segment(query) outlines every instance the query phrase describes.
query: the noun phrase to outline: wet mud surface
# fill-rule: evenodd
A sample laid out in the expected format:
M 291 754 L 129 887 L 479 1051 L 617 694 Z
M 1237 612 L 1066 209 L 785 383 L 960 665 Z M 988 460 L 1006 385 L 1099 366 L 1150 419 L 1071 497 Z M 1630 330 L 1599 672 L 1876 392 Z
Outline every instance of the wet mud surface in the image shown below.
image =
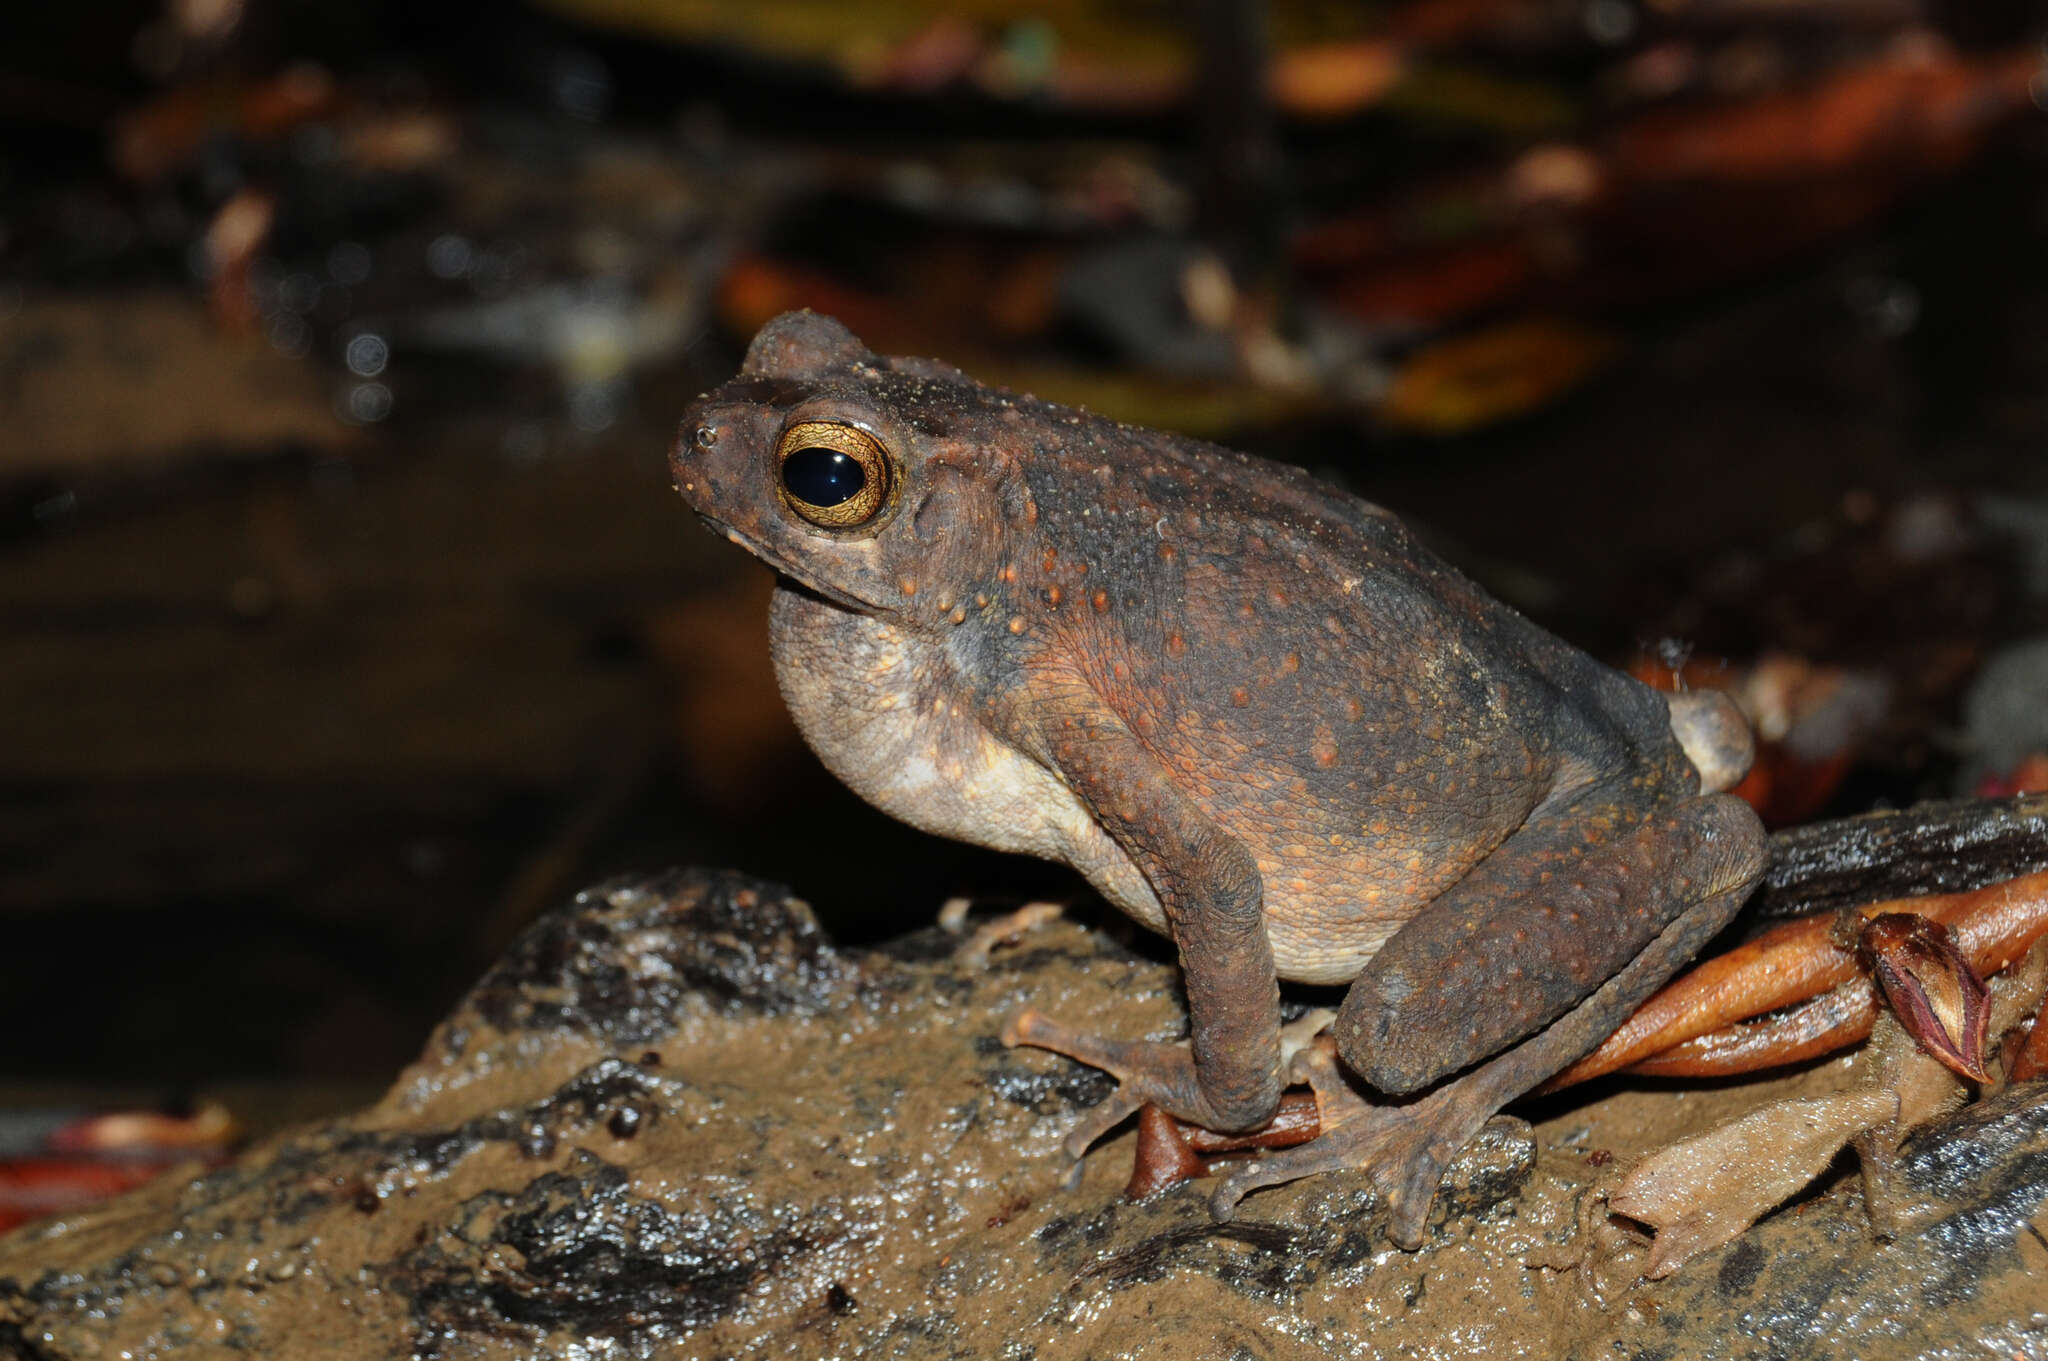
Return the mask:
M 277 1136 L 214 1173 L 174 1175 L 119 1200 L 0 1239 L 0 1358 L 255 1354 L 277 1357 L 1148 1357 L 1872 1357 L 2048 1353 L 2048 1249 L 2038 1221 L 2048 1186 L 2048 1085 L 2013 1088 L 1921 1134 L 1904 1157 L 1905 1229 L 1889 1244 L 1872 1239 L 1854 1176 L 1838 1179 L 1663 1282 L 1643 1283 L 1627 1250 L 1561 1270 L 1544 1263 L 1579 1261 L 1581 1198 L 1643 1150 L 1770 1098 L 1848 1082 L 1855 1059 L 1833 1060 L 1788 1077 L 1716 1088 L 1618 1086 L 1529 1108 L 1535 1126 L 1498 1120 L 1452 1169 L 1421 1252 L 1393 1250 L 1364 1179 L 1334 1174 L 1254 1195 L 1230 1224 L 1210 1220 L 1199 1181 L 1137 1205 L 1118 1199 L 1132 1151 L 1128 1130 L 1091 1154 L 1078 1187 L 1063 1188 L 1057 1142 L 1107 1081 L 1054 1055 L 1000 1047 L 1001 1020 L 1024 1003 L 1125 1036 L 1173 1037 L 1182 1024 L 1171 970 L 1069 921 L 1049 924 L 982 961 L 955 955 L 958 938 L 932 928 L 874 952 L 835 949 L 802 903 L 738 875 L 687 871 L 593 888 L 538 923 L 485 975 L 380 1103 L 351 1117 Z

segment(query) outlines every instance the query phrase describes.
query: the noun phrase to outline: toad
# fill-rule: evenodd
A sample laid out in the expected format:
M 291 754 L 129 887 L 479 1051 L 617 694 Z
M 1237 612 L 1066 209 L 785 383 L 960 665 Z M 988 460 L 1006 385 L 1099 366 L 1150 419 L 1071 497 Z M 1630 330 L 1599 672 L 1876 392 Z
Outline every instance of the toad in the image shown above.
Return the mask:
M 1710 692 L 1668 697 L 1594 661 L 1502 605 L 1423 548 L 1393 515 L 1295 468 L 982 385 L 938 361 L 875 355 L 837 321 L 805 311 L 778 316 L 754 337 L 740 374 L 692 406 L 671 457 L 677 489 L 708 524 L 780 573 L 769 622 L 778 684 L 808 742 L 834 774 L 876 807 L 928 832 L 1070 864 L 1113 904 L 1174 941 L 1185 980 L 1190 1038 L 1176 1045 L 1083 1035 L 1032 1011 L 1011 1019 L 1004 1036 L 1106 1069 L 1120 1085 L 1066 1142 L 1073 1157 L 1144 1102 L 1222 1132 L 1254 1129 L 1271 1117 L 1293 1069 L 1282 1048 L 1279 979 L 1349 986 L 1330 1031 L 1343 1064 L 1360 1084 L 1315 1140 L 1244 1165 L 1211 1198 L 1222 1216 L 1249 1190 L 1339 1168 L 1364 1171 L 1386 1195 L 1393 1240 L 1415 1247 L 1444 1166 L 1494 1111 L 1584 1054 L 1729 921 L 1764 869 L 1764 835 L 1750 807 L 1724 792 L 1748 765 L 1749 733 L 1729 703 Z

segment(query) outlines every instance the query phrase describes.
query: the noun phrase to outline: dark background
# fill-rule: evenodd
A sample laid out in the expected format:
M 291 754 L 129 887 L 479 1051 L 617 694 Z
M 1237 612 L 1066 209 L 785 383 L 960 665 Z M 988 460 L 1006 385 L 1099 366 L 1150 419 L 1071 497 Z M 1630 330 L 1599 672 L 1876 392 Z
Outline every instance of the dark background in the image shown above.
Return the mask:
M 771 4 L 334 5 L 47 6 L 12 19 L 0 66 L 0 929 L 0 1079 L 170 1094 L 250 1079 L 310 1091 L 386 1079 L 465 984 L 533 915 L 604 875 L 699 860 L 791 882 L 846 940 L 874 940 L 925 923 L 955 893 L 997 905 L 1077 890 L 1064 873 L 920 837 L 862 808 L 815 767 L 784 718 L 765 662 L 766 573 L 699 529 L 667 487 L 664 451 L 688 397 L 733 372 L 750 329 L 786 305 L 835 311 L 880 350 L 941 354 L 979 376 L 1303 463 L 1400 512 L 1500 595 L 1619 665 L 1668 639 L 1739 667 L 1772 653 L 1884 697 L 1804 755 L 1827 770 L 1799 816 L 1981 787 L 2033 747 L 1970 716 L 1983 666 L 2038 630 L 2048 535 L 2048 236 L 2038 12 L 2018 5 L 1462 0 L 1368 6 Z

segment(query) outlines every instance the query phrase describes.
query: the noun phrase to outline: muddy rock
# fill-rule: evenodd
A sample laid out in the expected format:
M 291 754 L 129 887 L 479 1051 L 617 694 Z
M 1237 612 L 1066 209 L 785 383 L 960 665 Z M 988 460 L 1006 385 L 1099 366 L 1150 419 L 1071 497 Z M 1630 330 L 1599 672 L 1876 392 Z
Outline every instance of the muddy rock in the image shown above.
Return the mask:
M 2005 1092 L 1922 1134 L 1903 1161 L 1915 1215 L 1895 1242 L 1870 1237 L 1853 1176 L 1770 1218 L 1730 1246 L 1653 1285 L 1633 1278 L 1626 1256 L 1576 1270 L 1537 1265 L 1572 1260 L 1580 1199 L 1611 1168 L 1657 1143 L 1776 1095 L 1848 1081 L 1854 1059 L 1717 1090 L 1618 1086 L 1497 1122 L 1454 1167 L 1421 1252 L 1393 1250 L 1363 1179 L 1334 1174 L 1254 1195 L 1230 1224 L 1210 1220 L 1198 1182 L 1137 1205 L 1120 1201 L 1132 1136 L 1106 1140 L 1065 1188 L 1057 1142 L 1108 1081 L 1055 1055 L 1000 1047 L 1001 1020 L 1026 1003 L 1122 1035 L 1172 1038 L 1182 1024 L 1172 970 L 1079 925 L 1056 921 L 985 957 L 955 952 L 963 938 L 929 928 L 880 951 L 839 951 L 786 891 L 735 875 L 693 871 L 594 887 L 536 925 L 473 990 L 378 1106 L 274 1138 L 219 1171 L 174 1175 L 97 1209 L 0 1238 L 0 1358 L 252 1354 L 274 1357 L 833 1357 L 948 1358 L 1485 1356 L 1828 1357 L 2048 1352 L 2048 1249 L 2035 1222 L 2048 1189 L 2048 1087 Z

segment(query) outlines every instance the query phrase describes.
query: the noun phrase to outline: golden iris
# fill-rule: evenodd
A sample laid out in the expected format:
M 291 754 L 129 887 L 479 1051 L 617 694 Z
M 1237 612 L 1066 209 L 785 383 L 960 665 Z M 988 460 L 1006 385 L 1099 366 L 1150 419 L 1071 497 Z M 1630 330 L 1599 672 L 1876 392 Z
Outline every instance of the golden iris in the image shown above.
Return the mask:
M 854 426 L 831 422 L 802 422 L 785 431 L 779 445 L 780 496 L 795 513 L 812 524 L 828 529 L 854 529 L 874 519 L 887 504 L 891 489 L 891 465 L 885 450 L 870 434 Z

